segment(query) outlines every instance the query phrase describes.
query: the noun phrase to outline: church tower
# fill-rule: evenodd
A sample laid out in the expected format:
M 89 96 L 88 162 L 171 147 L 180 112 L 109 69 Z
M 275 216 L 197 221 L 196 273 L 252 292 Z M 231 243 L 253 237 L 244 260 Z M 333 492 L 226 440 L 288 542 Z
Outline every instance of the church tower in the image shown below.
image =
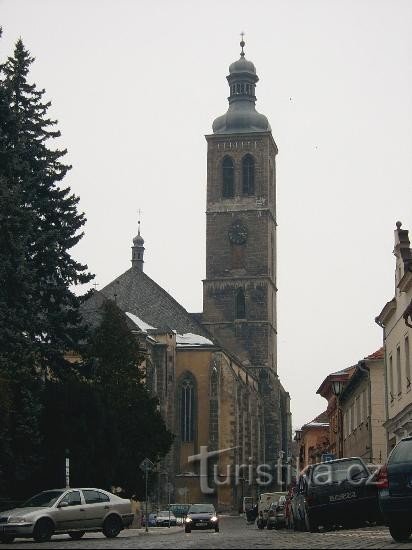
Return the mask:
M 254 64 L 245 59 L 243 39 L 240 59 L 230 65 L 228 80 L 230 91 L 228 111 L 213 122 L 213 134 L 206 136 L 208 147 L 207 176 L 207 215 L 206 278 L 204 282 L 204 309 L 203 320 L 206 327 L 223 345 L 242 359 L 243 363 L 251 368 L 266 368 L 276 373 L 276 175 L 275 165 L 277 150 L 267 118 L 255 110 L 255 89 L 258 78 Z
M 258 78 L 254 64 L 245 58 L 244 42 L 242 38 L 240 59 L 231 64 L 227 78 L 230 90 L 228 111 L 213 122 L 213 134 L 206 136 L 208 146 L 207 169 L 207 189 L 206 278 L 203 283 L 203 324 L 219 343 L 239 358 L 257 379 L 264 398 L 264 455 L 266 463 L 275 464 L 280 450 L 286 451 L 284 443 L 286 434 L 282 432 L 282 402 L 287 394 L 280 385 L 277 375 L 276 242 L 276 157 L 278 150 L 267 118 L 256 111 L 255 91 Z

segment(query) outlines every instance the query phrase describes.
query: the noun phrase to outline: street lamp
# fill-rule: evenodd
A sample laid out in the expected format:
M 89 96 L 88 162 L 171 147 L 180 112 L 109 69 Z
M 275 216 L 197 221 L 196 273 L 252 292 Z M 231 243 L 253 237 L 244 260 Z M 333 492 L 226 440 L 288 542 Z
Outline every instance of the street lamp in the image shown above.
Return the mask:
M 340 397 L 343 391 L 345 384 L 344 380 L 337 379 L 332 381 L 331 386 L 332 384 L 332 391 L 336 398 L 337 416 L 337 429 L 338 449 L 337 447 L 338 453 L 338 458 L 342 458 L 343 456 L 342 426 L 341 417 L 340 401 Z

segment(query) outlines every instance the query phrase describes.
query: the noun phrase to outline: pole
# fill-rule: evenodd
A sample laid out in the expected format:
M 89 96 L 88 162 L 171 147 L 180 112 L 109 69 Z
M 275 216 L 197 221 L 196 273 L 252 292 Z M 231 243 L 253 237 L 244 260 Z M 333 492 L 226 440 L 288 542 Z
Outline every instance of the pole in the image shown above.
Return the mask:
M 148 525 L 149 521 L 148 514 L 148 468 L 146 465 L 145 472 L 145 497 L 146 501 L 145 508 L 146 509 L 145 516 L 145 531 L 147 534 L 148 530 Z
M 70 488 L 70 466 L 69 449 L 66 449 L 65 455 L 66 453 L 65 462 L 65 473 L 66 485 L 66 489 Z
M 167 483 L 168 497 L 168 514 L 169 516 L 168 527 L 169 529 L 171 525 L 170 522 L 170 513 L 171 515 L 170 506 L 170 491 L 169 476 L 167 471 L 166 476 Z

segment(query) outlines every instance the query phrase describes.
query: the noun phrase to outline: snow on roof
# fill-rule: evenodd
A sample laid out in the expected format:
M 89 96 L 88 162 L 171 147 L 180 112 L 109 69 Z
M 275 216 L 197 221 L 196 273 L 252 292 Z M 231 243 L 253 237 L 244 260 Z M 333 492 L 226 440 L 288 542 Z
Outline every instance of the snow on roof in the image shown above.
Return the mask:
M 126 314 L 136 325 L 139 328 L 144 332 L 148 330 L 152 329 L 156 330 L 154 329 L 156 328 L 148 324 L 135 315 L 129 312 L 126 312 Z
M 182 335 L 177 333 L 176 338 L 176 342 L 178 347 L 187 346 L 196 346 L 209 345 L 213 345 L 213 342 L 203 336 L 191 333 L 187 333 Z

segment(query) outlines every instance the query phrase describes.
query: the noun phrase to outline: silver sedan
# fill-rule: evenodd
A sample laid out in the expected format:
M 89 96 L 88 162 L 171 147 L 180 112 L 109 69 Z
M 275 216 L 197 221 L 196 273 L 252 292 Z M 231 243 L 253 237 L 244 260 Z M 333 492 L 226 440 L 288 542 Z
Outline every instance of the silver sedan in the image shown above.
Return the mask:
M 48 541 L 53 534 L 67 533 L 73 539 L 79 540 L 86 532 L 95 532 L 102 531 L 106 537 L 111 538 L 116 537 L 122 529 L 131 525 L 134 517 L 129 500 L 123 499 L 104 490 L 92 488 L 82 489 L 60 489 L 44 491 L 35 496 L 17 508 L 0 513 L 0 541 L 4 543 L 10 543 L 16 538 L 33 538 L 38 542 Z

